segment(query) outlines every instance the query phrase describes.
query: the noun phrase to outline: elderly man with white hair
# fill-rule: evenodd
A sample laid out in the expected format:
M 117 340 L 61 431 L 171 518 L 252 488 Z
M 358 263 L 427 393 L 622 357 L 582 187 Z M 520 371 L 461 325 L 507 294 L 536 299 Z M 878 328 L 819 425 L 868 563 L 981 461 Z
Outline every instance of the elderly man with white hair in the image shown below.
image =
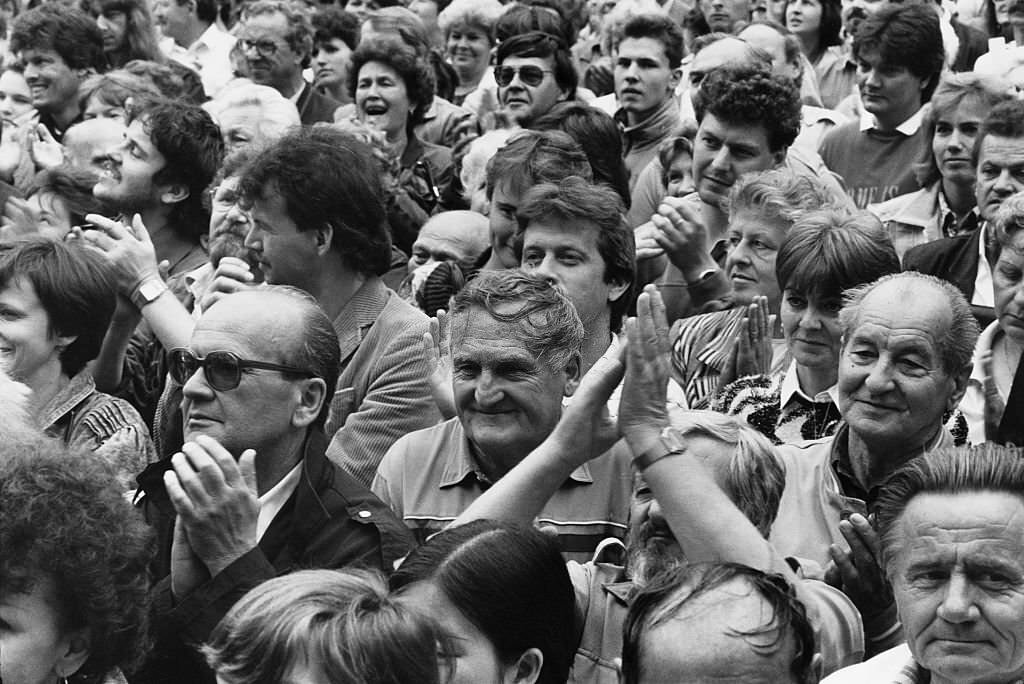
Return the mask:
M 300 117 L 296 106 L 273 87 L 255 84 L 246 79 L 237 79 L 226 87 L 213 99 L 203 105 L 220 126 L 226 155 L 248 146 L 263 146 L 278 140 L 288 129 L 300 125 Z

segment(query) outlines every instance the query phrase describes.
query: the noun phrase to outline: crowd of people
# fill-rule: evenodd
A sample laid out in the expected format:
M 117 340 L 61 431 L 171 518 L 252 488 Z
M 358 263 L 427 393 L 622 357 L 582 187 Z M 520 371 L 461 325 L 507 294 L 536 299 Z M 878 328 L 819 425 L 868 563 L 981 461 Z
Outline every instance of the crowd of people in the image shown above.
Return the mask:
M 1024 93 L 1024 0 L 347 0 L 14 0 L 0 3 L 0 672 L 2 684 L 560 684 L 749 683 L 1012 684 L 1024 680 Z

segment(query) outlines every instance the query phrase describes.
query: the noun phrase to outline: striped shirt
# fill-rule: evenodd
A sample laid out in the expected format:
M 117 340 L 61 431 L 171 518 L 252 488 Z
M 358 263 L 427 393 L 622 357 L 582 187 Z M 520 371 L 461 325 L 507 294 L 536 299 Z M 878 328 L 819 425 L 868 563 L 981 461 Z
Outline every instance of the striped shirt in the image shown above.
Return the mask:
M 431 535 L 444 529 L 491 485 L 474 457 L 467 437 L 457 417 L 438 425 L 411 433 L 399 439 L 386 454 L 370 487 L 404 522 L 421 542 Z M 591 558 L 602 540 L 608 537 L 623 539 L 626 534 L 632 483 L 629 448 L 621 440 L 610 451 L 576 469 L 544 507 L 535 522 L 539 527 L 554 527 L 565 559 L 585 562 Z

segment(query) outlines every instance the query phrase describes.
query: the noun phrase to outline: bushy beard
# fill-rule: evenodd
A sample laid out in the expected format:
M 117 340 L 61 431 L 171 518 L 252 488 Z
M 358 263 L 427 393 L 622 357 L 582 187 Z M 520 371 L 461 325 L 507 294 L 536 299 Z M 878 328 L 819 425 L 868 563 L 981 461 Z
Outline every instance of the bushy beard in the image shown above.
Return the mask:
M 637 532 L 631 533 L 628 545 L 626 571 L 636 588 L 642 588 L 654 577 L 664 571 L 678 567 L 685 563 L 685 558 L 676 540 L 670 536 L 665 536 L 650 523 L 645 523 Z

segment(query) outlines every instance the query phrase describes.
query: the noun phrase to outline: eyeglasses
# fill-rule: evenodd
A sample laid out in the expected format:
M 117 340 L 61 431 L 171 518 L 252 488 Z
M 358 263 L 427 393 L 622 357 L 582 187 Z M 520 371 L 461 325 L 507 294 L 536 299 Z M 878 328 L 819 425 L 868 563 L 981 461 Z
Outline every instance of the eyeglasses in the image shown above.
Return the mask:
M 499 66 L 494 68 L 494 76 L 497 83 L 500 87 L 507 87 L 512 81 L 517 73 L 522 83 L 528 86 L 533 87 L 539 86 L 543 82 L 545 74 L 549 74 L 554 72 L 546 70 L 534 65 L 524 65 L 519 67 L 505 66 Z
M 238 44 L 244 54 L 254 49 L 260 57 L 268 58 L 276 54 L 279 48 L 278 44 L 273 41 L 266 40 L 256 41 L 245 39 L 239 39 Z
M 196 357 L 189 349 L 177 348 L 169 353 L 169 373 L 176 383 L 183 385 L 201 368 L 204 370 L 207 383 L 216 391 L 229 391 L 237 388 L 240 383 L 243 370 L 250 369 L 259 369 L 297 375 L 307 378 L 318 377 L 316 373 L 290 366 L 241 359 L 233 353 L 225 351 L 212 351 L 205 358 Z
M 235 206 L 242 200 L 242 196 L 238 191 L 237 187 L 224 186 L 220 185 L 210 189 L 209 194 L 212 205 L 223 211 L 229 210 Z

